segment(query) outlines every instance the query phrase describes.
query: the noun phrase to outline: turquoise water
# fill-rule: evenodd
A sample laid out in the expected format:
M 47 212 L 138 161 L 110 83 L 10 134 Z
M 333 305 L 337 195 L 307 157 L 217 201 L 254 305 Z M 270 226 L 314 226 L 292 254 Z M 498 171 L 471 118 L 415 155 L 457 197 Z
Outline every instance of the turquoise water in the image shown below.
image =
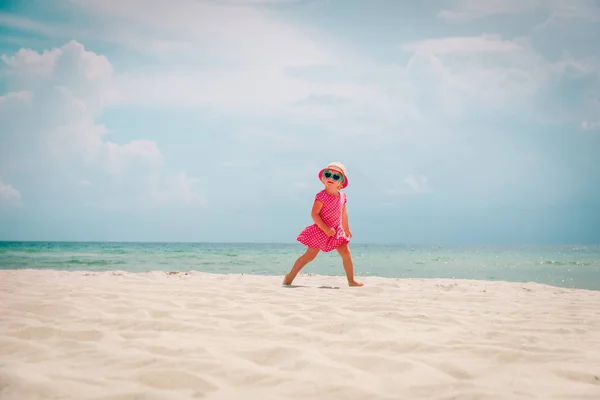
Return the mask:
M 428 246 L 352 244 L 356 275 L 361 276 L 374 276 L 400 278 L 458 278 L 526 282 L 530 281 L 564 287 L 600 290 L 600 246 Z M 0 242 L 0 269 L 43 269 L 96 271 L 117 270 L 132 272 L 143 272 L 155 270 L 180 271 L 199 271 L 215 273 L 240 273 L 270 275 L 284 275 L 304 248 L 299 244 L 220 244 L 198 243 L 90 243 L 68 242 Z M 304 269 L 303 273 L 344 276 L 341 261 L 336 252 L 320 254 L 316 260 Z

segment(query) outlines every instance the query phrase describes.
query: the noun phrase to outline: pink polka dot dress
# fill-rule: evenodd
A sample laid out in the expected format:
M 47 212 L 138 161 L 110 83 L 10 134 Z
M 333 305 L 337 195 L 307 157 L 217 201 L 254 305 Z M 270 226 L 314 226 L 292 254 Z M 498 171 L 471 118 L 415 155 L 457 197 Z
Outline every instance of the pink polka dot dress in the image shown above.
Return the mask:
M 315 223 L 307 227 L 301 231 L 297 238 L 300 243 L 312 248 L 317 248 L 324 252 L 329 252 L 350 241 L 342 227 L 342 216 L 343 208 L 347 201 L 346 194 L 340 191 L 338 196 L 331 195 L 323 190 L 315 195 L 315 199 L 322 202 L 323 206 L 320 212 L 320 216 L 326 225 L 336 230 L 336 234 L 330 237 Z

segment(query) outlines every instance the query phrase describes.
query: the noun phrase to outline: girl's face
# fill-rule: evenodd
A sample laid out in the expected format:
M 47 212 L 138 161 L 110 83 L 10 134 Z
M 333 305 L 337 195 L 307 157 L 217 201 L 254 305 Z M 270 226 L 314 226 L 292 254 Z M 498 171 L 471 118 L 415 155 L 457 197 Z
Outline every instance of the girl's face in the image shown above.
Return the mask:
M 326 169 L 323 173 L 321 181 L 329 188 L 335 188 L 339 190 L 341 188 L 343 181 L 343 174 L 338 171 L 334 169 Z

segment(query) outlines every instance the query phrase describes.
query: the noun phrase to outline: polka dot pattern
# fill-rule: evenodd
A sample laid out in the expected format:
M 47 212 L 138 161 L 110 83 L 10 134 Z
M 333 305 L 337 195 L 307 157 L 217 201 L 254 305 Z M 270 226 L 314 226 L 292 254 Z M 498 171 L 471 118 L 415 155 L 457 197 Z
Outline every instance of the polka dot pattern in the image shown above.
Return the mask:
M 344 244 L 349 242 L 350 240 L 345 233 L 342 226 L 342 217 L 343 207 L 347 200 L 346 194 L 340 191 L 338 196 L 329 195 L 325 190 L 323 190 L 315 195 L 315 200 L 320 200 L 323 204 L 320 214 L 320 216 L 326 225 L 336 230 L 336 234 L 330 237 L 323 231 L 319 227 L 316 223 L 306 227 L 305 229 L 301 231 L 297 238 L 300 243 L 312 248 L 317 248 L 324 252 L 329 252 Z

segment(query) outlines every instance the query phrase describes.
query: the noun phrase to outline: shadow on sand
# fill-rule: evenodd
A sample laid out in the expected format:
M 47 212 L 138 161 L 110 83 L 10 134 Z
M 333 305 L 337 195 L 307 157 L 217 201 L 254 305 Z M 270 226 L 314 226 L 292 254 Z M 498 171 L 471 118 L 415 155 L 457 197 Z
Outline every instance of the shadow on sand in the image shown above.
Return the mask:
M 307 288 L 312 287 L 314 286 L 296 285 L 282 285 L 282 287 L 287 288 Z M 335 286 L 331 286 L 323 285 L 316 288 L 321 289 L 340 289 L 340 287 Z

